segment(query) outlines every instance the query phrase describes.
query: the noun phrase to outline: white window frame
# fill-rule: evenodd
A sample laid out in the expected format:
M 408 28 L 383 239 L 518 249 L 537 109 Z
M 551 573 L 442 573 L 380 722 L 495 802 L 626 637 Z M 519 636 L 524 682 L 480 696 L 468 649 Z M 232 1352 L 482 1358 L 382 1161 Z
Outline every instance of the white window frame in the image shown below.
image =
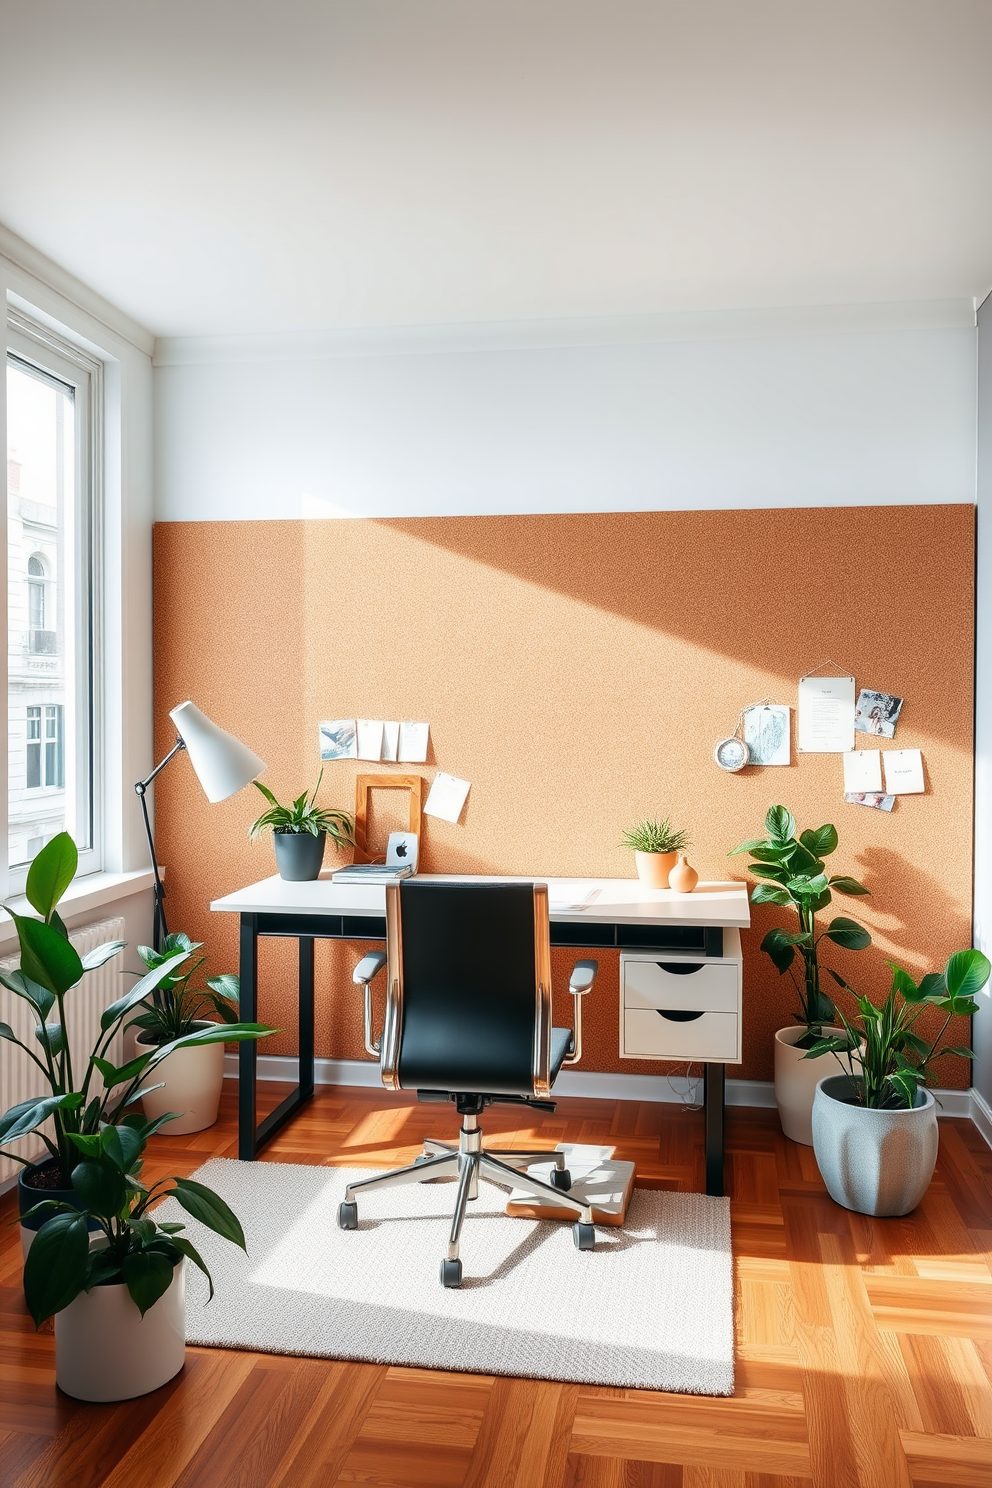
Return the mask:
M 5 373 L 8 355 L 73 388 L 76 420 L 75 458 L 76 534 L 73 556 L 75 593 L 88 592 L 88 600 L 75 622 L 75 677 L 86 680 L 89 697 L 88 736 L 76 744 L 77 773 L 87 773 L 90 814 L 90 844 L 79 852 L 79 876 L 98 872 L 104 867 L 104 726 L 103 665 L 104 391 L 104 364 L 22 311 L 8 304 Z M 28 866 L 8 867 L 8 809 L 0 811 L 0 897 L 23 893 Z M 1 689 L 7 697 L 7 646 L 3 648 Z M 6 526 L 4 522 L 2 569 L 6 572 Z M 46 746 L 42 721 L 42 750 Z M 4 773 L 4 796 L 9 787 Z

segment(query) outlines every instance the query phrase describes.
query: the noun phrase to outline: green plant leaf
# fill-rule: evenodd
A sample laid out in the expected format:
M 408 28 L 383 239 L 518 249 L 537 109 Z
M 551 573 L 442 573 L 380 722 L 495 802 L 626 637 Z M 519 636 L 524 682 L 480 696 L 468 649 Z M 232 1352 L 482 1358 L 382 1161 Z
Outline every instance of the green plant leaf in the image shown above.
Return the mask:
M 828 824 L 815 829 L 808 829 L 801 834 L 799 840 L 807 849 L 811 853 L 818 858 L 829 855 L 836 850 L 838 843 L 838 836 L 836 828 L 832 824 Z
M 87 1278 L 88 1246 L 87 1220 L 83 1214 L 66 1212 L 49 1219 L 35 1235 L 25 1263 L 24 1274 L 25 1299 L 36 1326 L 62 1310 L 84 1290 Z
M 893 972 L 892 989 L 909 1002 L 915 1002 L 920 1000 L 920 993 L 913 979 L 904 969 L 899 967 L 896 963 L 887 962 Z
M 129 1174 L 133 1165 L 141 1154 L 146 1140 L 143 1134 L 129 1126 L 119 1126 L 108 1124 L 102 1128 L 99 1139 L 102 1149 L 108 1157 L 122 1173 Z
M 8 906 L 7 911 L 15 923 L 20 944 L 21 960 L 21 972 L 56 995 L 62 995 L 78 982 L 83 974 L 82 963 L 75 949 L 56 929 L 42 921 L 13 913 Z
M 824 933 L 826 937 L 842 947 L 852 950 L 861 950 L 871 944 L 871 937 L 868 931 L 852 920 L 846 917 L 838 916 L 832 920 Z
M 948 961 L 943 975 L 948 994 L 953 998 L 962 997 L 972 997 L 986 985 L 992 972 L 992 965 L 987 957 L 979 950 L 970 948 L 953 954 Z
M 98 969 L 126 947 L 126 941 L 111 941 L 103 944 L 84 954 L 81 958 L 81 963 L 85 972 Z
M 34 1033 L 36 1039 L 43 1049 L 47 1049 L 53 1058 L 57 1058 L 64 1050 L 66 1046 L 66 1040 L 65 1031 L 60 1023 L 40 1023 L 35 1026 Z
M 64 831 L 54 836 L 36 855 L 28 870 L 25 891 L 28 901 L 44 921 L 48 921 L 53 911 L 75 875 L 78 865 L 78 852 L 72 837 Z
M 105 1089 L 112 1090 L 121 1084 L 128 1083 L 143 1071 L 151 1060 L 151 1053 L 146 1053 L 139 1056 L 122 1067 L 116 1067 L 109 1061 L 97 1056 L 91 1056 L 91 1062 L 102 1076 Z
M 759 947 L 769 956 L 780 975 L 785 973 L 791 965 L 795 957 L 794 940 L 788 933 L 778 927 L 774 927 L 766 933 Z
M 186 1211 L 216 1233 L 236 1244 L 246 1252 L 246 1246 L 243 1231 L 240 1223 L 229 1207 L 214 1191 L 191 1179 L 176 1178 L 172 1195 Z
M 207 1279 L 209 1288 L 208 1301 L 212 1300 L 214 1293 L 214 1288 L 211 1275 L 207 1267 L 199 1253 L 188 1238 L 174 1235 L 171 1243 L 198 1267 Z M 164 1231 L 165 1226 L 158 1227 Z
M 72 1169 L 72 1187 L 85 1208 L 99 1218 L 108 1220 L 120 1214 L 127 1200 L 127 1192 L 123 1174 L 113 1161 L 102 1158 L 85 1158 Z
M 783 885 L 788 881 L 788 873 L 786 869 L 768 864 L 755 862 L 748 865 L 748 871 L 756 877 L 771 880 Z
M 901 1098 L 907 1108 L 912 1108 L 915 1102 L 916 1093 L 921 1083 L 921 1079 L 914 1071 L 907 1069 L 903 1069 L 894 1071 L 888 1078 L 888 1083 Z
M 870 891 L 859 882 L 850 877 L 841 875 L 831 877 L 829 881 L 830 887 L 848 896 L 870 895 Z
M 767 839 L 749 839 L 739 845 L 732 850 L 728 852 L 727 856 L 732 856 L 747 852 L 753 854 L 756 850 L 767 846 Z
M 773 805 L 766 814 L 765 823 L 765 828 L 769 836 L 775 842 L 785 843 L 794 837 L 796 826 L 795 819 L 785 806 Z
M 84 1156 L 98 1158 L 101 1152 L 101 1142 L 99 1133 L 85 1134 L 70 1132 L 67 1136 L 69 1140 Z
M 71 1109 L 79 1104 L 79 1097 L 68 1094 L 40 1097 L 33 1097 L 8 1109 L 0 1119 L 0 1145 L 4 1145 L 37 1129 L 56 1111 L 62 1109 Z
M 43 1022 L 57 1000 L 55 996 L 46 988 L 26 977 L 19 968 L 10 972 L 0 973 L 0 983 L 13 993 L 34 1007 Z
M 160 985 L 169 974 L 186 959 L 187 952 L 179 952 L 157 967 L 150 970 L 121 998 L 104 1009 L 101 1018 L 101 1029 L 105 1032 L 115 1023 Z
M 786 889 L 769 883 L 758 883 L 752 891 L 751 900 L 753 904 L 771 903 L 785 907 L 790 906 L 792 902 L 791 898 Z
M 159 1252 L 143 1249 L 129 1253 L 121 1262 L 121 1273 L 130 1295 L 143 1316 L 165 1293 L 172 1282 L 175 1269 L 174 1264 Z
M 816 856 L 809 852 L 800 842 L 791 843 L 783 863 L 794 877 L 812 877 L 816 875 L 822 875 L 824 865 Z M 824 885 L 826 880 L 824 876 Z
M 236 1023 L 231 1025 L 223 1024 L 213 1024 L 209 1027 L 200 1029 L 159 1046 L 152 1053 L 148 1066 L 148 1073 L 152 1074 L 156 1066 L 170 1053 L 178 1048 L 221 1042 L 239 1042 L 255 1040 L 268 1035 L 276 1031 L 266 1025 L 258 1024 Z
M 278 805 L 277 799 L 268 787 L 256 779 L 251 782 L 263 795 L 270 803 L 274 807 Z
M 946 1055 L 968 1059 L 974 1059 L 975 1055 L 974 1051 L 970 1048 L 966 1046 L 956 1046 L 948 1045 L 941 1048 L 934 1057 L 942 1057 Z

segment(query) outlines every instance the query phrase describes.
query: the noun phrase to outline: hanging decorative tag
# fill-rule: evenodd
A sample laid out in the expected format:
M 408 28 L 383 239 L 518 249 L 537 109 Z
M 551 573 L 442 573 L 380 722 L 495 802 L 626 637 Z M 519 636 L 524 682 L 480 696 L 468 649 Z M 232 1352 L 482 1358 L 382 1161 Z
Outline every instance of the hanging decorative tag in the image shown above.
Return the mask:
M 751 763 L 764 766 L 788 766 L 791 762 L 790 710 L 788 706 L 773 703 L 769 698 L 743 709 L 743 737 L 749 748 Z
M 735 733 L 717 742 L 714 751 L 714 758 L 719 767 L 728 772 L 737 772 L 750 762 L 750 750 L 748 744 Z

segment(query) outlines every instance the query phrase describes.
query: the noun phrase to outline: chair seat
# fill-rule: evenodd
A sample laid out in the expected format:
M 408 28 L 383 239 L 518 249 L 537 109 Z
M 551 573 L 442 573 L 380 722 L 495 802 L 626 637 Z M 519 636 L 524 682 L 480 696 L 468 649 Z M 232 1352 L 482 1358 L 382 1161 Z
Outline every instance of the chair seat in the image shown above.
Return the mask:
M 551 1031 L 550 1048 L 550 1080 L 553 1085 L 568 1052 L 572 1034 L 570 1029 L 558 1028 L 553 1027 Z

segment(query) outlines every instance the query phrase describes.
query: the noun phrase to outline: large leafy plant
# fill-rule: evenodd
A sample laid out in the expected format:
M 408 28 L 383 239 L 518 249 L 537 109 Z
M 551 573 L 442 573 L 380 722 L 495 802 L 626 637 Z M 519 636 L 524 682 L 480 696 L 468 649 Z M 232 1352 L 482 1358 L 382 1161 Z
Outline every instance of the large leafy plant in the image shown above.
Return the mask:
M 213 1284 L 208 1269 L 191 1242 L 181 1234 L 186 1225 L 175 1222 L 159 1223 L 149 1209 L 169 1192 L 186 1211 L 216 1233 L 245 1249 L 243 1228 L 226 1203 L 209 1188 L 193 1180 L 172 1176 L 147 1187 L 141 1179 L 142 1156 L 148 1136 L 172 1114 L 150 1121 L 131 1113 L 118 1125 L 103 1124 L 94 1134 L 70 1134 L 76 1158 L 70 1178 L 80 1208 L 53 1200 L 43 1200 L 30 1213 L 50 1215 L 35 1236 L 25 1264 L 24 1287 L 26 1302 L 36 1325 L 64 1309 L 83 1292 L 103 1284 L 124 1283 L 142 1315 L 165 1293 L 172 1281 L 177 1264 L 188 1257 L 207 1277 L 213 1297 Z M 94 1221 L 103 1238 L 90 1247 L 89 1220 Z
M 18 914 L 5 905 L 16 926 L 20 947 L 20 968 L 0 974 L 0 982 L 30 1007 L 35 1019 L 36 1050 L 18 1038 L 8 1024 L 0 1022 L 0 1038 L 17 1045 L 37 1067 L 50 1093 L 14 1105 L 0 1119 L 0 1148 L 36 1131 L 57 1166 L 64 1187 L 79 1154 L 73 1138 L 95 1135 L 103 1124 L 120 1123 L 141 1098 L 161 1061 L 175 1048 L 219 1041 L 257 1039 L 272 1031 L 263 1024 L 220 1024 L 173 1039 L 116 1068 L 106 1055 L 123 1019 L 188 959 L 188 951 L 177 950 L 103 1011 L 95 1044 L 82 1069 L 75 1069 L 66 1032 L 66 1000 L 85 974 L 96 969 L 125 947 L 122 941 L 107 942 L 81 958 L 71 943 L 57 907 L 75 874 L 79 856 L 71 836 L 63 831 L 42 848 L 30 866 L 25 895 L 40 918 Z M 34 1166 L 33 1161 L 10 1153 L 24 1167 Z M 42 1129 L 50 1119 L 51 1132 Z
M 836 915 L 821 931 L 816 917 L 832 903 L 834 892 L 857 897 L 870 893 L 860 882 L 846 875 L 827 875 L 825 861 L 838 847 L 838 834 L 833 824 L 805 830 L 796 838 L 796 821 L 785 806 L 773 805 L 765 817 L 766 838 L 745 841 L 727 855 L 749 852 L 753 860 L 748 865 L 749 873 L 762 880 L 751 892 L 752 904 L 772 904 L 794 910 L 798 920 L 798 931 L 789 931 L 777 926 L 768 931 L 760 945 L 781 975 L 790 974 L 799 997 L 796 1021 L 807 1029 L 795 1047 L 811 1050 L 820 1035 L 823 1025 L 831 1022 L 835 1013 L 834 1003 L 821 987 L 819 948 L 823 939 L 854 952 L 871 945 L 870 933 L 853 919 Z M 793 969 L 797 951 L 803 968 L 799 978 Z
M 917 985 L 906 971 L 890 961 L 894 979 L 885 1000 L 879 1007 L 857 992 L 837 973 L 831 970 L 832 977 L 856 1002 L 859 1012 L 854 1022 L 848 1019 L 840 1007 L 835 1011 L 845 1033 L 823 1036 L 804 1056 L 812 1060 L 831 1052 L 847 1068 L 854 1102 L 872 1108 L 913 1108 L 919 1087 L 926 1084 L 932 1061 L 943 1056 L 974 1058 L 970 1048 L 941 1044 L 952 1016 L 972 1016 L 980 1010 L 972 998 L 988 983 L 992 967 L 986 955 L 973 948 L 952 954 L 943 973 L 927 973 Z M 916 1032 L 914 1026 L 925 1009 L 931 1007 L 947 1014 L 937 1036 L 930 1041 Z
M 184 1038 L 193 1033 L 205 1014 L 215 1012 L 222 1023 L 232 1026 L 238 1025 L 237 1007 L 240 988 L 239 977 L 230 973 L 206 979 L 206 989 L 193 984 L 195 976 L 206 963 L 206 958 L 201 956 L 188 965 L 182 961 L 174 973 L 166 973 L 140 1006 L 140 1014 L 126 1026 L 139 1028 L 150 1037 L 146 1041 L 161 1044 Z M 193 943 L 185 933 L 169 933 L 159 951 L 147 946 L 137 946 L 137 955 L 148 971 L 157 971 L 172 961 L 177 952 L 185 952 L 187 959 L 203 948 L 201 943 Z
M 258 780 L 252 782 L 271 805 L 249 827 L 249 835 L 253 840 L 266 830 L 282 833 L 298 834 L 305 833 L 315 836 L 326 833 L 338 848 L 354 845 L 354 819 L 348 812 L 334 808 L 317 807 L 316 796 L 322 780 L 322 769 L 312 792 L 305 792 L 287 807 L 280 804 L 272 792 Z

